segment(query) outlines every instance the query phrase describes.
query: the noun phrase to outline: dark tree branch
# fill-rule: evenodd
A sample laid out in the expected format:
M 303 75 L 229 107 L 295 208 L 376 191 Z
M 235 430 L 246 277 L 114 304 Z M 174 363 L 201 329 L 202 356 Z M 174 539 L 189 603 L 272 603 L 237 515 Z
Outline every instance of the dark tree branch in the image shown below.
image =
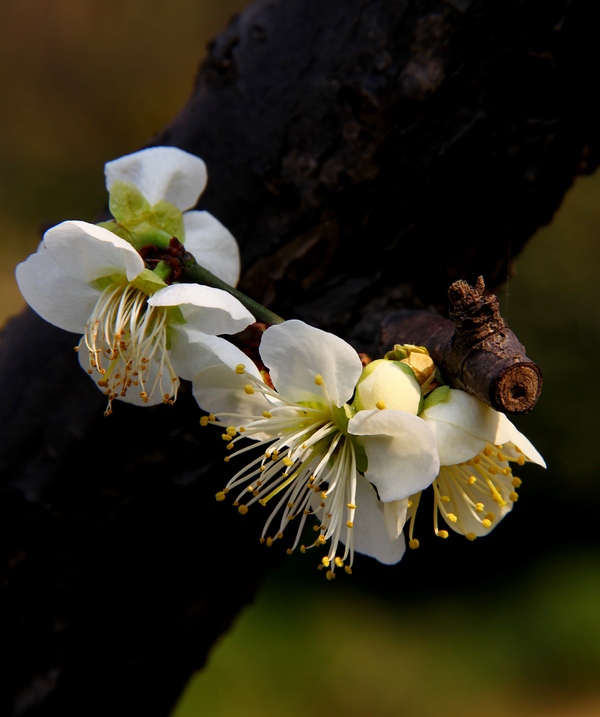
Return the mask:
M 397 343 L 413 343 L 426 346 L 433 359 L 451 385 L 469 392 L 497 410 L 510 414 L 521 414 L 530 411 L 538 400 L 542 387 L 541 369 L 526 356 L 525 349 L 500 315 L 497 298 L 493 295 L 484 296 L 484 284 L 481 276 L 474 288 L 461 279 L 450 286 L 449 296 L 451 320 L 429 312 L 405 310 L 392 313 L 384 322 L 382 336 L 382 353 Z
M 238 17 L 211 47 L 188 105 L 152 143 L 174 144 L 205 158 L 211 179 L 201 203 L 231 229 L 240 242 L 244 268 L 242 289 L 286 317 L 298 316 L 337 333 L 373 355 L 380 342 L 382 321 L 394 310 L 433 306 L 445 314 L 448 285 L 483 275 L 491 288 L 506 278 L 510 263 L 536 228 L 549 221 L 575 176 L 597 165 L 598 110 L 593 101 L 598 62 L 590 4 L 576 0 L 259 0 Z M 254 593 L 263 575 L 283 554 L 257 544 L 264 515 L 254 509 L 245 517 L 213 500 L 229 474 L 222 467 L 222 441 L 198 426 L 199 411 L 185 390 L 175 406 L 144 410 L 120 404 L 109 419 L 102 418 L 104 400 L 77 364 L 72 348 L 77 340 L 26 312 L 7 327 L 1 340 L 0 465 L 2 472 L 2 545 L 7 565 L 2 584 L 0 639 L 6 657 L 0 697 L 1 713 L 24 717 L 52 715 L 165 715 L 191 671 L 202 665 L 210 646 Z

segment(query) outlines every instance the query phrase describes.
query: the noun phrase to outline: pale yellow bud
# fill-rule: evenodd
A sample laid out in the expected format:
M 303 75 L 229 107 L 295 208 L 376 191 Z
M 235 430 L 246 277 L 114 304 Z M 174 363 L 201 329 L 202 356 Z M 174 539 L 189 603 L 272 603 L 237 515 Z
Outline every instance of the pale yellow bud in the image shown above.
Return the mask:
M 381 359 L 370 363 L 364 368 L 356 388 L 354 406 L 357 410 L 366 410 L 378 408 L 383 405 L 386 409 L 401 410 L 417 415 L 421 398 L 421 390 L 418 382 L 412 373 L 408 371 L 399 362 Z

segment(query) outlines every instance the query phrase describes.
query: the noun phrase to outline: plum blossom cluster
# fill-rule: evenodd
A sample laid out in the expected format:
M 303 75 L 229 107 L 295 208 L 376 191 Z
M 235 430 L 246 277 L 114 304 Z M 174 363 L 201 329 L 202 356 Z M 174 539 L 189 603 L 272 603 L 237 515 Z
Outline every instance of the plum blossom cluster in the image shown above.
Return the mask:
M 433 495 L 435 535 L 446 539 L 449 529 L 473 540 L 490 532 L 513 507 L 521 481 L 512 470 L 528 461 L 544 466 L 543 458 L 505 416 L 465 392 L 448 387 L 424 347 L 398 345 L 382 359 L 364 362 L 350 345 L 336 336 L 296 320 L 282 321 L 235 290 L 240 268 L 237 242 L 227 229 L 210 213 L 193 209 L 206 184 L 206 168 L 201 159 L 171 147 L 153 147 L 108 163 L 105 168 L 111 220 L 97 224 L 68 220 L 46 232 L 37 252 L 17 267 L 17 281 L 27 302 L 44 320 L 81 336 L 77 349 L 80 363 L 107 398 L 106 414 L 111 413 L 115 399 L 143 406 L 175 402 L 181 379 L 192 381 L 194 397 L 206 414 L 200 423 L 220 427 L 232 476 L 216 495 L 218 501 L 230 500 L 242 515 L 255 505 L 267 509 L 260 539 L 269 546 L 285 537 L 288 551 L 319 549 L 319 565 L 331 579 L 339 568 L 351 573 L 356 551 L 386 564 L 398 563 L 405 551 L 405 526 L 410 548 L 416 548 L 415 519 L 423 490 Z M 252 326 L 261 333 L 258 353 L 253 357 L 226 338 Z
M 409 547 L 419 547 L 413 534 L 416 511 L 422 491 L 432 486 L 435 504 L 434 531 L 441 538 L 448 537 L 448 530 L 439 528 L 439 514 L 449 528 L 471 540 L 486 534 L 507 514 L 515 503 L 520 480 L 512 474 L 512 466 L 531 461 L 544 466 L 543 458 L 506 417 L 465 392 L 441 385 L 439 372 L 423 347 L 399 346 L 385 358 L 363 365 L 357 353 L 342 339 L 296 320 L 269 327 L 261 337 L 259 366 L 237 349 L 230 351 L 226 361 L 203 368 L 196 376 L 193 391 L 199 404 L 210 413 L 202 423 L 220 426 L 227 450 L 226 461 L 241 464 L 228 483 L 216 496 L 219 502 L 231 496 L 240 513 L 245 514 L 254 503 L 268 508 L 261 539 L 269 545 L 291 531 L 288 552 L 319 547 L 325 552 L 320 562 L 328 578 L 334 577 L 336 567 L 351 573 L 355 550 L 388 565 L 400 561 L 405 551 L 404 525 L 409 524 Z M 307 520 L 314 521 L 315 538 L 308 545 L 302 542 Z

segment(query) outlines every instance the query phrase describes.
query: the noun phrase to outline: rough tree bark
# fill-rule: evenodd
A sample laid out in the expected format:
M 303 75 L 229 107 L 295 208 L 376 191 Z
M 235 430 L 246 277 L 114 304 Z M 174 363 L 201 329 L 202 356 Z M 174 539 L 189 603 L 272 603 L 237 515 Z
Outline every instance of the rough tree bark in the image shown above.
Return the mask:
M 383 321 L 396 309 L 431 308 L 446 312 L 448 287 L 456 278 L 474 282 L 481 274 L 491 290 L 506 278 L 511 260 L 538 227 L 549 221 L 574 177 L 597 165 L 598 113 L 588 88 L 595 86 L 597 62 L 590 3 L 564 0 L 257 0 L 211 46 L 187 106 L 152 143 L 177 145 L 206 159 L 211 180 L 201 203 L 231 229 L 240 242 L 244 269 L 241 288 L 288 318 L 296 316 L 346 337 L 358 350 L 376 353 Z M 104 399 L 78 366 L 72 348 L 76 340 L 26 311 L 5 328 L 0 346 L 1 388 L 2 549 L 7 567 L 2 583 L 0 643 L 6 654 L 0 709 L 6 715 L 166 715 L 192 670 L 201 666 L 211 645 L 257 589 L 264 574 L 281 559 L 281 552 L 260 546 L 256 537 L 262 515 L 253 510 L 245 518 L 213 500 L 223 483 L 222 442 L 198 426 L 199 411 L 185 389 L 175 406 L 141 410 L 120 404 L 109 419 L 102 418 Z

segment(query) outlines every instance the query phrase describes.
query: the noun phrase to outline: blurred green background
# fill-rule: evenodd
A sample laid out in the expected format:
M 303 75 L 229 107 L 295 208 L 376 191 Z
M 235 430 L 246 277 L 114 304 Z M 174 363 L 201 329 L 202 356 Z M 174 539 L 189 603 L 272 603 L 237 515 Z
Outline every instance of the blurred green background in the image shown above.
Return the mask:
M 215 650 L 206 670 L 191 681 L 172 717 L 304 715 L 313 712 L 334 717 L 415 717 L 473 715 L 524 717 L 531 715 L 590 717 L 600 714 L 600 542 L 596 507 L 600 496 L 596 404 L 598 393 L 597 357 L 600 345 L 600 251 L 597 240 L 600 224 L 600 178 L 579 179 L 553 221 L 530 242 L 500 298 L 504 314 L 544 373 L 545 387 L 536 411 L 517 422 L 548 460 L 548 471 L 526 466 L 520 474 L 525 480 L 517 508 L 488 538 L 471 543 L 454 535 L 447 541 L 433 539 L 424 509 L 416 527 L 423 546 L 390 569 L 360 558 L 353 575 L 328 583 L 315 569 L 313 555 L 290 557 Z M 13 280 L 13 267 L 35 249 L 43 229 L 67 218 L 93 221 L 104 204 L 103 162 L 137 149 L 173 117 L 187 97 L 207 42 L 245 2 L 234 0 L 173 0 L 169 3 L 110 0 L 2 0 L 0 30 L 0 222 L 4 260 L 0 285 L 0 322 L 24 306 Z

